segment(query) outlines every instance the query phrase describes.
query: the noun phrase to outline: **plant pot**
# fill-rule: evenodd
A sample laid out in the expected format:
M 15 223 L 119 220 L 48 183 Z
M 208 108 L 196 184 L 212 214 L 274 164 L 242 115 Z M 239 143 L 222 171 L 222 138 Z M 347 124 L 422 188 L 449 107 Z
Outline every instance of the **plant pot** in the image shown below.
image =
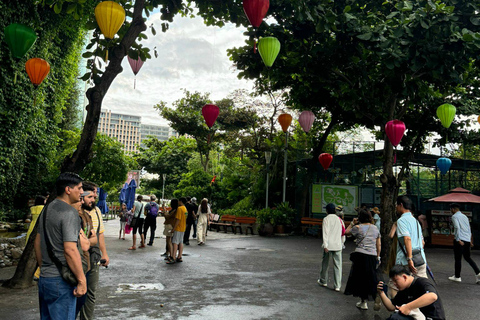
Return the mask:
M 275 228 L 275 233 L 278 234 L 283 234 L 285 233 L 285 229 L 284 225 L 276 225 Z
M 260 226 L 259 231 L 259 235 L 262 236 L 272 236 L 273 234 L 274 229 L 272 224 L 268 223 L 265 224 Z

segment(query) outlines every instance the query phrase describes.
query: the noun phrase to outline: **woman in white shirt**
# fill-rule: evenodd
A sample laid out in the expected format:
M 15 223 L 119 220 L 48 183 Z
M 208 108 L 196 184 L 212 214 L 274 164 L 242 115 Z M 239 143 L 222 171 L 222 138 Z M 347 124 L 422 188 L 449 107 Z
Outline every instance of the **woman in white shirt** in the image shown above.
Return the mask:
M 198 218 L 197 231 L 197 239 L 198 245 L 204 245 L 206 240 L 206 236 L 207 228 L 209 224 L 209 217 L 211 213 L 211 212 L 210 208 L 208 204 L 208 199 L 204 198 L 198 208 L 197 214 Z

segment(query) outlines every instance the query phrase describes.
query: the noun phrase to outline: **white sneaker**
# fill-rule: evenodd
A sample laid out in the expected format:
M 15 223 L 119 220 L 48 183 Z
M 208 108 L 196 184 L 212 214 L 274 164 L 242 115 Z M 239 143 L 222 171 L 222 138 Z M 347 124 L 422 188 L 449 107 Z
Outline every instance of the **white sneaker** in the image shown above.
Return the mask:
M 458 276 L 458 278 L 454 276 L 452 276 L 448 278 L 450 280 L 456 282 L 460 282 L 462 281 L 460 276 L 459 278 Z M 477 275 L 477 284 L 479 279 Z
M 340 292 L 340 288 L 336 288 L 334 289 L 336 292 Z
M 480 284 L 480 273 L 476 275 L 476 284 Z
M 320 286 L 325 287 L 327 287 L 327 284 L 326 283 L 322 283 L 320 279 L 318 279 L 317 282 Z
M 363 310 L 368 310 L 367 302 L 365 301 L 360 301 L 356 303 L 356 307 Z

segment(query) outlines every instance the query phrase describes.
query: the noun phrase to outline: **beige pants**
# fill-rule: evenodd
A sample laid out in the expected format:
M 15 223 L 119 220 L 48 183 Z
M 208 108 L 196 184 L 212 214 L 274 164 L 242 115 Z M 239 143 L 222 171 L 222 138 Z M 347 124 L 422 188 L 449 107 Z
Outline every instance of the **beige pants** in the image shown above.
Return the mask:
M 205 214 L 201 213 L 198 218 L 197 229 L 197 241 L 198 243 L 203 242 L 204 244 L 206 239 L 205 239 L 208 223 L 208 214 Z

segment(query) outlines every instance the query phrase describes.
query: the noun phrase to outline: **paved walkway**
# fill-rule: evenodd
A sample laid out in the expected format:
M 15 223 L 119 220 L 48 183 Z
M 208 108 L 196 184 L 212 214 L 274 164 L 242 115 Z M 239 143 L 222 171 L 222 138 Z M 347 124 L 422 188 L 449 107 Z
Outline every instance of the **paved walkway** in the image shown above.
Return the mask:
M 360 311 L 354 306 L 357 299 L 334 291 L 331 279 L 328 288 L 319 287 L 317 281 L 321 257 L 321 240 L 309 237 L 294 236 L 269 238 L 209 232 L 206 246 L 197 246 L 194 241 L 185 250 L 184 262 L 167 266 L 159 255 L 164 251 L 165 239 L 157 239 L 153 247 L 128 251 L 131 241 L 118 240 L 118 221 L 109 221 L 106 225 L 106 239 L 111 263 L 108 269 L 102 268 L 96 310 L 97 319 L 226 319 L 230 320 L 271 319 L 386 319 L 389 313 L 384 309 L 379 312 L 373 311 L 373 301 L 368 311 Z M 480 285 L 475 285 L 473 270 L 466 264 L 462 275 L 463 283 L 452 283 L 446 279 L 453 274 L 453 252 L 449 249 L 433 249 L 427 248 L 427 258 L 435 275 L 448 319 L 478 319 L 479 292 Z M 37 288 L 33 287 L 25 290 L 12 290 L 0 288 L 0 319 L 38 319 Z M 343 256 L 343 290 L 350 268 L 349 254 L 353 248 L 353 243 L 349 242 Z M 14 270 L 9 268 L 0 270 L 0 280 L 10 277 Z M 474 250 L 472 257 L 480 264 L 480 252 Z

